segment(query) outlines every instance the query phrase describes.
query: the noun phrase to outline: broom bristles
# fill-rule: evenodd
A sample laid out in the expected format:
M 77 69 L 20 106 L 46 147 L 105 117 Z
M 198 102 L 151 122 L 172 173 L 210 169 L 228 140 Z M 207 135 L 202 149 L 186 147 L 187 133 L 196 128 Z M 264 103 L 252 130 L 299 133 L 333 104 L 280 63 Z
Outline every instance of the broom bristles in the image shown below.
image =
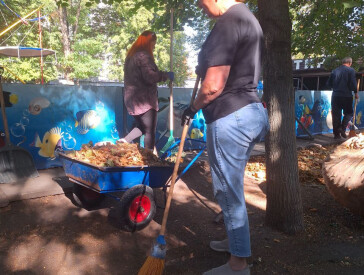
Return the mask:
M 164 237 L 164 235 L 159 235 L 156 241 L 156 244 L 152 247 L 151 256 L 148 257 L 146 261 L 141 268 L 138 274 L 139 275 L 162 275 L 164 268 L 164 261 L 166 254 L 166 243 Z
M 164 267 L 164 263 L 165 263 L 164 259 L 156 258 L 152 256 L 149 256 L 141 268 L 138 273 L 138 275 L 162 275 L 163 273 Z

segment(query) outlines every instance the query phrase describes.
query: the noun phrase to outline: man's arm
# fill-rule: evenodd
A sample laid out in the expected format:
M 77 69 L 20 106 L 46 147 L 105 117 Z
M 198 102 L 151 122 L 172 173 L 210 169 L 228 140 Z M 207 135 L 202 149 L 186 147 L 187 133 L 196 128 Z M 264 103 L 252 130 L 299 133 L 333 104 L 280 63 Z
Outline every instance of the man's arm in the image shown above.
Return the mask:
M 352 71 L 349 77 L 349 87 L 352 92 L 353 90 L 355 94 L 356 93 L 358 92 L 357 87 L 357 83 L 355 75 L 355 71 Z
M 357 83 L 355 74 L 355 70 L 354 72 L 353 70 L 349 77 L 349 87 L 351 91 L 355 91 L 354 92 L 355 99 L 359 99 Z
M 209 67 L 206 73 L 206 75 L 203 81 L 200 89 L 192 107 L 195 111 L 203 108 L 216 99 L 222 92 L 226 84 L 229 74 L 231 66 L 229 65 L 222 66 Z

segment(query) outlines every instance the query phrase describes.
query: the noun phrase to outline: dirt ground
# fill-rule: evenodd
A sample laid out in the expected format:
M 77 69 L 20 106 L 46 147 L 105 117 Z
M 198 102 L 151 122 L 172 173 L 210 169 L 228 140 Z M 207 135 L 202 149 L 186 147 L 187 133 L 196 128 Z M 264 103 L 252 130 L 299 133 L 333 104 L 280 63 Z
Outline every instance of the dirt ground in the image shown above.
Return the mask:
M 14 202 L 5 208 L 0 208 L 0 274 L 136 274 L 144 262 L 158 234 L 163 213 L 163 193 L 159 190 L 155 190 L 158 208 L 156 218 L 144 229 L 134 233 L 122 231 L 117 218 L 116 201 L 108 198 L 99 208 L 86 210 L 76 207 L 70 194 L 45 197 L 37 199 Z M 323 184 L 302 182 L 302 194 L 304 211 L 305 231 L 295 236 L 289 236 L 273 230 L 264 225 L 266 199 L 265 195 L 266 183 L 251 177 L 246 177 L 246 198 L 250 222 L 252 249 L 252 257 L 248 259 L 251 266 L 251 274 L 364 274 L 364 221 L 339 205 L 328 192 Z M 174 199 L 168 221 L 166 238 L 168 245 L 165 270 L 165 274 L 200 274 L 227 261 L 229 254 L 214 252 L 208 247 L 210 240 L 223 239 L 225 235 L 223 222 L 216 223 L 214 220 L 220 209 L 213 199 L 209 169 L 204 161 L 197 165 L 193 166 L 176 186 Z

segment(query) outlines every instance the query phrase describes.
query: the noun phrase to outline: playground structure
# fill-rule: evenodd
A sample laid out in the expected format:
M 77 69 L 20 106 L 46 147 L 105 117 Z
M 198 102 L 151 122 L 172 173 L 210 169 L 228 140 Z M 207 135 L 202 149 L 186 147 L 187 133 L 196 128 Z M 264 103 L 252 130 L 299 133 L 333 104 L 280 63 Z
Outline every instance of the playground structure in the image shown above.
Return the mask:
M 12 30 L 21 23 L 29 26 L 29 22 L 38 22 L 39 48 L 22 46 L 20 45 L 26 36 L 26 34 L 17 46 L 1 46 L 13 35 L 11 34 L 4 40 L 0 46 L 0 56 L 13 57 L 21 58 L 24 57 L 40 57 L 40 74 L 41 84 L 44 84 L 44 62 L 43 57 L 50 55 L 55 55 L 55 51 L 48 49 L 43 49 L 42 40 L 42 26 L 41 21 L 47 17 L 41 16 L 41 10 L 43 5 L 34 10 L 22 17 L 17 13 L 10 8 L 3 0 L 0 0 L 0 2 L 4 7 L 12 12 L 18 19 L 13 23 L 0 32 L 0 38 Z M 2 65 L 5 69 L 13 75 L 24 84 L 24 82 L 21 78 L 11 71 L 6 66 Z M 31 16 L 37 12 L 37 17 L 32 19 L 27 19 Z M 2 13 L 0 8 L 1 15 Z

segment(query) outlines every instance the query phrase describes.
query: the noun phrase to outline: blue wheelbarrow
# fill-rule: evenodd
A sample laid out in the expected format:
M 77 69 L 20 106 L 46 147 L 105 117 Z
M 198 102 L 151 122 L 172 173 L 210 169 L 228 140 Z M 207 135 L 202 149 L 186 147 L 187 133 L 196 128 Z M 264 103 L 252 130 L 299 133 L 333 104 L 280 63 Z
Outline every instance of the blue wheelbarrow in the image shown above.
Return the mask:
M 173 165 L 169 166 L 136 166 L 114 167 L 101 167 L 82 161 L 74 159 L 68 155 L 72 152 L 70 151 L 59 152 L 59 157 L 61 161 L 66 175 L 73 184 L 73 197 L 75 201 L 80 207 L 89 208 L 96 207 L 108 196 L 119 201 L 118 209 L 120 210 L 118 215 L 125 230 L 130 231 L 140 230 L 146 227 L 154 217 L 156 213 L 156 203 L 154 197 L 153 188 L 162 188 L 165 194 L 173 171 Z M 176 181 L 188 170 L 203 152 L 206 147 L 203 141 L 198 153 L 182 171 Z M 160 157 L 163 159 L 171 155 L 172 150 L 181 143 L 177 138 L 176 142 Z M 121 197 L 114 195 L 117 192 L 123 192 Z

